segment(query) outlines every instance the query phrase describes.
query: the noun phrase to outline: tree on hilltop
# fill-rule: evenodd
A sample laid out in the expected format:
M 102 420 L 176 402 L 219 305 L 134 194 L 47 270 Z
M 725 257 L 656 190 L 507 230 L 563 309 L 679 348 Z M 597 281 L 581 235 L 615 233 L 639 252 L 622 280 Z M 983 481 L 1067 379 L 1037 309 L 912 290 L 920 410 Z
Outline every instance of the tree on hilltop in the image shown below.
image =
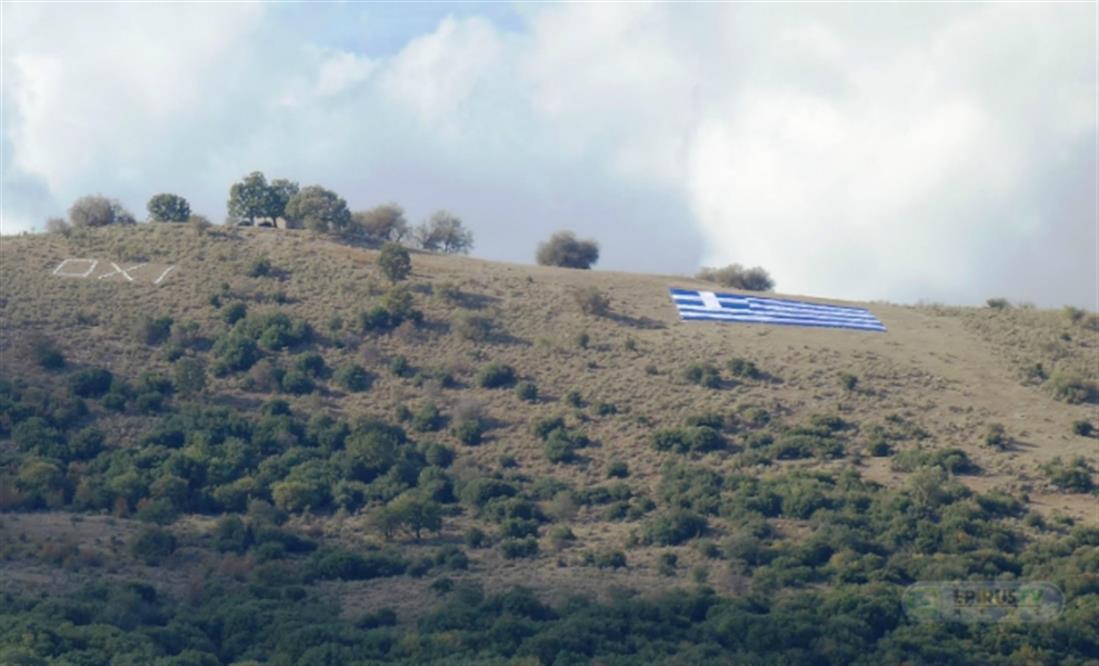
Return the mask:
M 318 185 L 308 186 L 293 194 L 285 205 L 285 216 L 288 221 L 311 230 L 319 232 L 343 232 L 351 223 L 351 215 L 345 200 L 332 191 Z
M 186 199 L 178 195 L 167 193 L 162 193 L 152 196 L 147 204 L 150 220 L 156 222 L 186 222 L 191 214 L 191 208 Z
M 537 262 L 541 265 L 546 265 L 580 269 L 590 269 L 599 259 L 599 247 L 597 242 L 593 240 L 578 240 L 572 231 L 560 231 L 553 234 L 550 239 L 539 245 L 536 255 Z
M 424 223 L 417 227 L 415 234 L 415 238 L 423 249 L 446 254 L 468 254 L 473 245 L 473 236 L 472 232 L 464 228 L 462 220 L 448 211 L 440 210 L 435 213 Z

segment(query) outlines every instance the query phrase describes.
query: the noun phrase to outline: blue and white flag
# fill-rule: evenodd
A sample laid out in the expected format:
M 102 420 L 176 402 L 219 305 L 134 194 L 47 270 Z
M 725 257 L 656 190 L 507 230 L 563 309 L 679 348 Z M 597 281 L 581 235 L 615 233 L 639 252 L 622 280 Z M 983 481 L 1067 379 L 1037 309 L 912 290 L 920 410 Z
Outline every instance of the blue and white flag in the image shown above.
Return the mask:
M 836 328 L 845 328 L 884 332 L 887 328 L 865 308 L 820 304 L 789 300 L 671 288 L 670 292 L 682 320 L 698 320 Z

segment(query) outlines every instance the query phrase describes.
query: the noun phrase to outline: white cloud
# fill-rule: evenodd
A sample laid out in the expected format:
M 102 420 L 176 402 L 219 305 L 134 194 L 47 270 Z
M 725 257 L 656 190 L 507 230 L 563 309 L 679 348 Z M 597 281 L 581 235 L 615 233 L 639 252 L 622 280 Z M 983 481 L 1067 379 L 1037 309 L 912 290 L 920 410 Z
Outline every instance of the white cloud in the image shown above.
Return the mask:
M 358 207 L 398 198 L 417 217 L 439 207 L 454 208 L 476 227 L 484 256 L 526 261 L 536 240 L 563 225 L 604 240 L 606 267 L 691 272 L 699 262 L 763 264 L 785 290 L 839 297 L 974 300 L 999 292 L 1051 303 L 1094 300 L 1093 211 L 1094 163 L 1096 127 L 1093 9 L 1084 7 L 1003 5 L 869 6 L 842 12 L 836 6 L 654 5 L 527 5 L 509 29 L 476 15 L 442 16 L 431 32 L 409 35 L 402 49 L 372 57 L 344 38 L 330 43 L 315 21 L 301 22 L 283 6 L 172 5 L 16 6 L 4 9 L 4 232 L 35 224 L 87 191 L 118 196 L 137 211 L 156 190 L 180 191 L 202 211 L 219 218 L 228 184 L 251 169 L 332 186 Z M 389 20 L 366 6 L 347 6 L 348 25 Z

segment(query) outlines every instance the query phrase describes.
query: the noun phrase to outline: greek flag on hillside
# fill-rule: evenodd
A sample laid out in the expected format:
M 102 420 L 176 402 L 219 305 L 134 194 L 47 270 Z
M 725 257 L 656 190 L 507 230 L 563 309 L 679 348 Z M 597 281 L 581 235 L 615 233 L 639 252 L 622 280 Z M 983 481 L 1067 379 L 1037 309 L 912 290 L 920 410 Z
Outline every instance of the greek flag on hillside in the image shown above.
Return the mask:
M 885 332 L 885 326 L 865 308 L 819 304 L 790 300 L 672 288 L 670 292 L 682 320 L 708 320 L 713 321 L 806 326 L 813 327 L 842 328 Z

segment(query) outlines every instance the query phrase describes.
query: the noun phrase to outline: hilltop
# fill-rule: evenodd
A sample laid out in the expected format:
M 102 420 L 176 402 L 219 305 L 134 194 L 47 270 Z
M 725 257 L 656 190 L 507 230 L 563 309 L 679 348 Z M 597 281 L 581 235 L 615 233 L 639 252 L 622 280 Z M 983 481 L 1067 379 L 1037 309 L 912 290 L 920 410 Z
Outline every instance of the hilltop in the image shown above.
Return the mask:
M 520 584 L 551 605 L 581 593 L 612 600 L 625 587 L 649 594 L 706 587 L 722 599 L 832 586 L 885 584 L 893 595 L 911 581 L 1030 574 L 1068 586 L 1069 606 L 1094 613 L 1099 571 L 1084 554 L 1099 542 L 1096 420 L 1099 332 L 1060 311 L 867 303 L 888 333 L 679 322 L 667 288 L 718 288 L 690 278 L 511 264 L 412 251 L 412 273 L 395 292 L 378 268 L 375 249 L 344 245 L 309 231 L 217 228 L 201 234 L 182 225 L 156 224 L 3 238 L 0 248 L 0 379 L 5 385 L 0 427 L 0 530 L 4 531 L 3 574 L 20 592 L 63 594 L 89 580 L 144 580 L 174 598 L 202 597 L 201 587 L 282 576 L 288 563 L 310 594 L 336 601 L 341 617 L 358 621 L 383 607 L 396 610 L 396 631 L 409 631 L 438 604 L 470 584 L 498 594 Z M 610 312 L 587 315 L 579 302 L 594 289 L 609 299 Z M 140 539 L 172 543 L 148 557 Z M 1055 541 L 1066 545 L 1057 555 L 1041 549 Z M 264 528 L 284 536 L 263 542 Z

